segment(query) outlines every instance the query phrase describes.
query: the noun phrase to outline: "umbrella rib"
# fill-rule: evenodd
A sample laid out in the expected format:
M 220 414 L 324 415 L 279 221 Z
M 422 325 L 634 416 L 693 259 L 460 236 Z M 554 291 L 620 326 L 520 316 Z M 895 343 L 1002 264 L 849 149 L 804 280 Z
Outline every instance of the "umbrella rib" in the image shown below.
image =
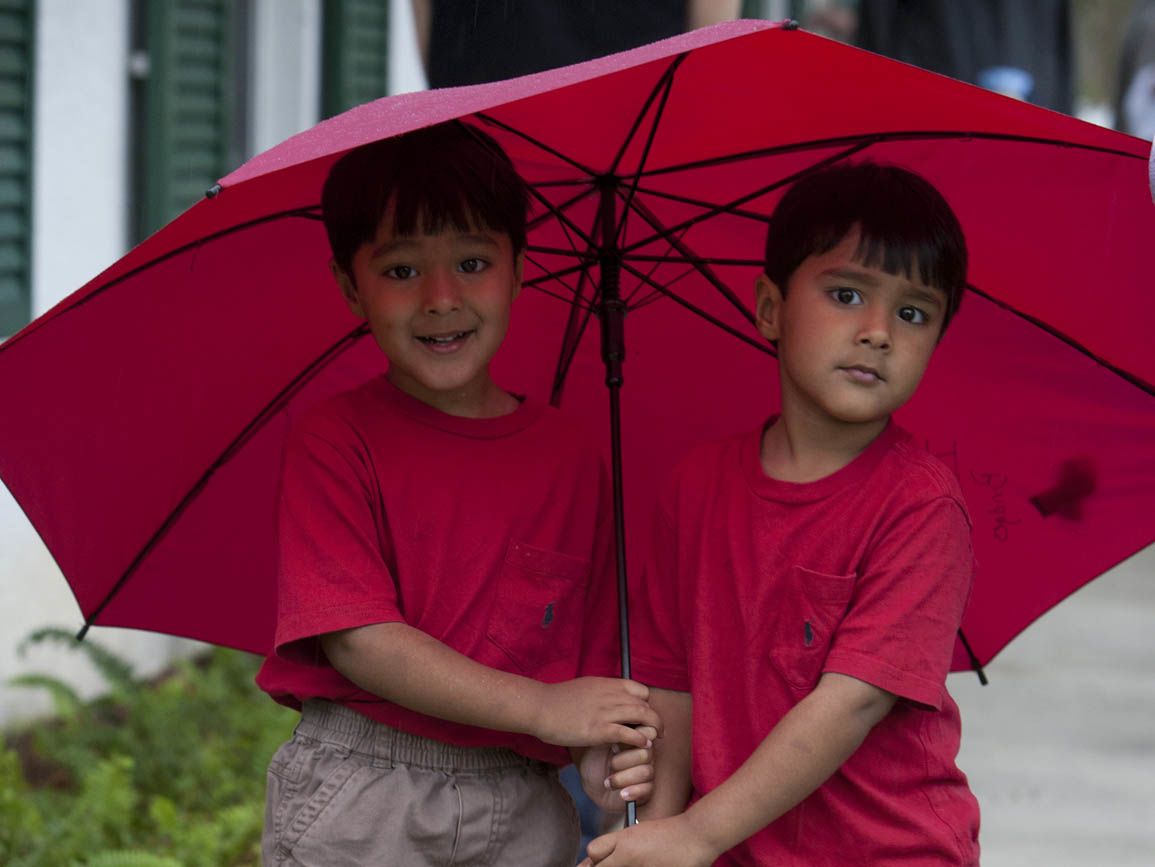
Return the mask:
M 730 205 L 719 206 L 716 202 L 705 201 L 662 191 L 647 187 L 639 187 L 639 191 L 649 197 L 658 198 L 683 204 L 691 205 L 705 210 L 721 207 L 725 213 L 766 224 L 770 221 L 769 215 L 741 209 Z
M 590 168 L 582 164 L 575 159 L 548 145 L 535 138 L 526 132 L 510 125 L 484 112 L 479 112 L 473 115 L 486 123 L 504 130 L 518 137 L 548 154 L 568 164 L 589 177 L 593 177 L 597 174 Z
M 912 141 L 946 139 L 973 139 L 1015 142 L 1084 150 L 1145 160 L 1149 158 L 1120 149 L 1074 142 L 1059 139 L 963 130 L 935 131 L 904 130 L 863 135 L 842 136 L 773 146 L 653 169 L 645 173 L 646 178 L 677 172 L 719 166 L 769 156 L 811 149 L 839 146 L 852 142 L 864 142 L 865 146 L 890 141 Z
M 637 168 L 629 185 L 629 190 L 625 198 L 622 211 L 622 218 L 615 231 L 615 247 L 620 248 L 620 242 L 624 236 L 631 212 L 631 207 L 636 196 L 642 173 L 648 160 L 672 90 L 674 74 L 686 56 L 684 54 L 676 58 L 663 77 L 664 84 L 661 88 L 661 94 Z M 611 170 L 616 173 L 620 158 L 624 156 L 629 139 L 626 140 Z M 653 93 L 630 135 L 630 140 L 653 100 Z
M 705 221 L 727 211 L 735 206 L 762 196 L 823 168 L 845 159 L 869 147 L 874 142 L 860 142 L 842 151 L 823 159 L 785 177 L 737 198 L 728 203 L 714 206 L 704 213 L 667 228 L 649 237 L 635 242 L 622 251 L 627 254 L 663 238 L 666 232 L 676 232 Z
M 552 216 L 557 217 L 560 213 L 564 213 L 583 200 L 590 197 L 594 193 L 594 189 L 587 180 L 582 182 L 585 187 L 578 194 L 558 205 L 546 204 L 547 212 L 540 215 L 528 221 L 527 226 L 527 232 L 531 231 L 541 225 Z M 541 185 L 530 185 L 531 190 Z
M 542 283 L 562 277 L 566 277 L 584 270 L 588 266 L 584 263 L 575 265 L 523 281 L 522 285 L 526 287 L 539 288 Z M 572 287 L 567 287 L 572 293 Z
M 680 296 L 670 292 L 658 282 L 651 279 L 627 262 L 623 262 L 622 267 L 661 294 L 713 325 L 734 337 L 775 358 L 776 354 L 769 344 L 764 344 L 715 317 Z
M 715 257 L 692 255 L 681 256 L 666 254 L 635 254 L 628 256 L 630 261 L 639 262 L 673 262 L 689 264 L 725 265 L 736 266 L 761 266 L 764 261 L 759 258 L 755 259 L 735 257 Z M 541 245 L 528 245 L 527 251 L 563 256 L 571 256 L 575 258 L 586 258 L 590 255 L 585 252 L 568 248 L 552 247 Z
M 957 631 L 958 637 L 967 655 L 972 667 L 979 679 L 981 685 L 986 686 L 989 682 L 982 665 L 978 657 L 972 648 L 961 627 Z
M 535 260 L 527 256 L 528 260 L 543 271 L 547 272 L 540 277 L 530 281 L 523 281 L 523 287 L 529 287 L 572 306 L 580 308 L 586 308 L 590 306 L 581 296 L 580 282 L 577 288 L 571 286 L 560 278 L 578 272 L 584 278 L 588 265 L 584 264 L 557 272 L 550 273 L 548 269 Z M 551 280 L 556 281 L 569 292 L 568 296 L 544 288 L 540 283 Z
M 693 260 L 698 258 L 687 244 L 678 237 L 677 233 L 689 227 L 665 228 L 658 217 L 642 201 L 636 201 L 633 208 L 650 227 L 658 232 L 658 237 L 667 242 L 683 256 L 702 276 L 752 324 L 754 320 L 754 315 L 733 292 L 713 271 L 708 264 L 697 264 Z
M 19 332 L 0 344 L 0 352 L 10 348 L 42 327 L 62 316 L 80 308 L 120 283 L 131 278 L 152 267 L 202 245 L 233 233 L 269 222 L 289 217 L 303 217 L 311 220 L 316 218 L 309 212 L 318 206 L 309 206 L 274 213 L 212 233 L 185 244 L 146 262 L 94 289 L 82 298 L 66 307 L 58 306 L 40 316 Z
M 630 304 L 630 311 L 633 312 L 644 308 L 662 299 L 664 295 L 652 290 L 639 300 Z M 667 290 L 691 275 L 697 273 L 696 269 L 689 267 L 679 275 L 662 281 Z M 641 291 L 641 287 L 638 287 L 628 300 L 632 301 Z M 650 276 L 652 278 L 653 271 L 651 269 Z
M 579 324 L 577 321 L 579 306 L 575 305 L 571 310 L 566 326 L 551 389 L 550 405 L 560 407 L 564 387 L 572 362 L 594 312 L 594 305 L 585 305 L 584 314 Z M 582 285 L 590 280 L 589 271 L 584 269 L 579 284 L 579 300 Z
M 966 290 L 990 302 L 1001 309 L 1037 327 L 1105 369 L 1113 373 L 1132 385 L 1150 395 L 1155 397 L 1155 386 L 1141 378 L 1124 370 L 1103 358 L 1070 336 L 1034 316 L 1018 309 L 971 284 L 967 283 Z
M 563 228 L 571 230 L 589 247 L 595 247 L 596 245 L 592 238 L 579 226 L 571 220 L 562 207 L 556 206 L 530 185 L 529 189 L 532 196 L 545 207 L 557 220 Z M 593 193 L 592 186 L 585 194 L 577 196 L 567 202 L 563 207 L 569 207 Z M 545 219 L 547 215 L 542 215 L 541 220 Z M 575 252 L 578 247 L 574 245 Z
M 124 587 L 150 553 L 209 482 L 216 471 L 233 458 L 239 450 L 296 393 L 333 360 L 370 333 L 368 323 L 362 323 L 333 344 L 295 377 L 254 417 L 228 445 L 188 491 L 148 540 L 92 613 L 85 618 L 85 622 L 76 639 L 81 641 L 105 609 Z
M 764 260 L 760 258 L 755 259 L 736 257 L 718 257 L 700 256 L 689 252 L 680 256 L 675 256 L 655 254 L 630 254 L 627 259 L 636 262 L 676 262 L 691 265 L 719 265 L 760 267 L 764 265 Z
M 618 171 L 620 164 L 651 106 L 661 93 L 661 100 L 647 139 L 642 158 L 639 164 L 639 172 L 635 173 L 635 178 L 639 176 L 641 167 L 645 165 L 645 161 L 652 146 L 653 140 L 672 87 L 674 74 L 687 56 L 683 53 L 674 58 L 655 85 L 641 107 L 629 131 L 625 137 L 606 174 L 613 175 Z

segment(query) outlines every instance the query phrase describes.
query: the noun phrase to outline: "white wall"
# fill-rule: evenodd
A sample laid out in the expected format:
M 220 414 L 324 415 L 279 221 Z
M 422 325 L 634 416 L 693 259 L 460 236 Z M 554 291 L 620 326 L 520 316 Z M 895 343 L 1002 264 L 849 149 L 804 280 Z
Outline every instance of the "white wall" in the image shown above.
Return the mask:
M 38 7 L 35 83 L 34 211 L 32 276 L 34 313 L 40 313 L 103 270 L 124 252 L 126 229 L 127 154 L 125 148 L 127 102 L 128 0 L 102 0 L 96 4 L 74 0 L 39 0 Z
M 128 0 L 40 0 L 36 27 L 33 192 L 32 298 L 34 314 L 39 314 L 91 279 L 125 252 L 127 234 Z M 99 682 L 79 655 L 61 650 L 38 649 L 21 661 L 15 648 L 32 629 L 51 624 L 77 630 L 84 622 L 67 584 L 29 523 L 4 487 L 0 486 L 0 723 L 40 714 L 50 709 L 46 694 L 7 686 L 9 678 L 30 670 L 63 677 L 87 695 L 99 689 Z M 192 643 L 139 632 L 97 629 L 91 635 L 131 657 L 143 671 L 152 671 Z
M 390 0 L 390 13 L 388 59 L 388 82 L 390 94 L 409 92 L 426 89 L 427 85 L 418 50 L 411 0 Z
M 320 0 L 255 0 L 253 8 L 252 115 L 251 145 L 254 153 L 258 153 L 315 124 L 319 118 L 321 33 Z

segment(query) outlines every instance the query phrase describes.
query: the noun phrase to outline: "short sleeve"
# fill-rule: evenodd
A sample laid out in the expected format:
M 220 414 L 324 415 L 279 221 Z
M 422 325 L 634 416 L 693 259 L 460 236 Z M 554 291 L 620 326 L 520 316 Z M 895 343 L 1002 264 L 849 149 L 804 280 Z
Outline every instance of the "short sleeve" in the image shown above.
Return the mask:
M 376 486 L 354 434 L 338 422 L 313 420 L 291 431 L 284 452 L 278 511 L 278 619 L 275 641 L 278 654 L 295 662 L 319 663 L 319 648 L 311 639 L 329 632 L 377 623 L 402 620 L 394 580 L 382 556 L 374 510 Z
M 635 595 L 630 604 L 631 636 L 634 678 L 650 686 L 669 690 L 688 691 L 690 687 L 686 634 L 689 625 L 682 622 L 680 601 L 689 598 L 690 588 L 683 586 L 684 576 L 678 568 L 678 535 L 675 521 L 670 513 L 669 500 L 655 513 L 652 546 Z
M 866 554 L 848 612 L 837 630 L 823 670 L 854 676 L 910 701 L 940 710 L 956 637 L 970 591 L 973 572 L 973 555 L 969 520 L 963 507 L 954 497 L 943 496 L 906 508 L 882 530 L 879 542 Z

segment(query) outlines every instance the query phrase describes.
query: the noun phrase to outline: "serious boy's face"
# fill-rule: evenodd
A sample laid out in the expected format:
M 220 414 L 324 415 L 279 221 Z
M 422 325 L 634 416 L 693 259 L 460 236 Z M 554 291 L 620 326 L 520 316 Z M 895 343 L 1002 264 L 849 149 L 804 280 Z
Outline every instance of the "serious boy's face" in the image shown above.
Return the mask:
M 497 414 L 504 395 L 489 376 L 489 364 L 506 334 L 512 303 L 521 288 L 521 259 L 514 257 L 508 235 L 478 227 L 463 232 L 451 227 L 434 234 L 395 235 L 392 231 L 392 215 L 387 213 L 373 242 L 362 245 L 353 258 L 351 276 L 333 268 L 351 311 L 367 320 L 376 341 L 389 360 L 388 378 L 399 388 L 426 403 L 451 414 L 480 416 Z
M 809 257 L 791 274 L 785 297 L 764 274 L 757 285 L 757 322 L 762 335 L 777 342 L 784 414 L 789 411 L 807 413 L 818 422 L 855 425 L 882 423 L 911 397 L 925 370 L 941 332 L 946 305 L 946 292 L 900 275 L 891 274 L 856 260 L 859 232 L 854 229 L 841 243 L 826 253 Z

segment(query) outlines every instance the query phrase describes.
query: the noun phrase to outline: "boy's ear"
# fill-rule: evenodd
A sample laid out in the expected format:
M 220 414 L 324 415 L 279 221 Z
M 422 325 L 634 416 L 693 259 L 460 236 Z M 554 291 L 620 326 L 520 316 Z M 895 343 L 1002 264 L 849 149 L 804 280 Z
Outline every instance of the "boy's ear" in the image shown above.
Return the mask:
M 513 299 L 517 298 L 521 291 L 523 278 L 525 255 L 524 249 L 516 255 L 514 259 L 514 279 L 515 283 L 513 291 Z
M 755 324 L 760 334 L 771 342 L 778 340 L 780 336 L 780 322 L 783 297 L 779 287 L 763 272 L 757 279 L 755 285 Z
M 352 279 L 338 264 L 335 260 L 331 259 L 329 263 L 330 270 L 339 287 L 344 298 L 352 313 L 360 318 L 366 318 L 363 310 L 355 284 Z

